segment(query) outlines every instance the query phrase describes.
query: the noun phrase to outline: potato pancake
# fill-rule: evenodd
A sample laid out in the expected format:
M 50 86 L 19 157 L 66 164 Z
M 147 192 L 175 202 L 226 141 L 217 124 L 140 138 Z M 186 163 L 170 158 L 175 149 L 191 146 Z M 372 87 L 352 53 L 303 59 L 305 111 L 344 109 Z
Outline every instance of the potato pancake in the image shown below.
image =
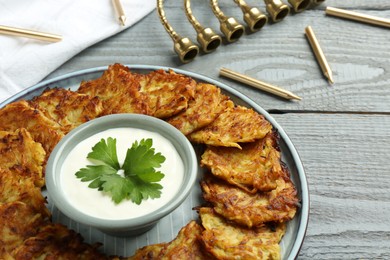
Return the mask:
M 140 77 L 140 86 L 141 84 L 140 92 L 144 94 L 148 97 L 147 102 L 152 116 L 159 118 L 167 118 L 175 115 L 186 109 L 187 109 L 189 101 L 194 98 L 195 94 L 196 82 L 191 78 L 184 75 L 175 73 L 173 70 L 166 71 L 162 70 L 156 70 Z
M 209 125 L 189 135 L 188 138 L 192 141 L 198 143 L 203 143 L 209 145 L 216 146 L 235 147 L 241 149 L 239 143 L 246 142 L 252 142 L 263 137 L 271 131 L 272 126 L 264 117 L 253 110 L 242 106 L 238 106 L 233 108 L 228 109 L 222 113 Z
M 215 258 L 206 252 L 201 243 L 201 236 L 203 229 L 196 221 L 190 221 L 187 225 L 182 228 L 175 239 L 168 243 L 161 243 L 159 244 L 146 246 L 138 250 L 135 255 L 128 259 L 135 260 L 157 259 L 162 260 L 175 259 L 198 260 L 211 260 Z
M 277 149 L 277 132 L 271 132 L 262 139 L 259 139 L 252 143 L 242 144 L 242 151 L 236 148 L 224 147 L 219 147 L 209 146 L 202 156 L 201 165 L 209 168 L 214 176 L 221 178 L 232 184 L 237 186 L 249 192 L 254 193 L 258 191 L 269 191 L 276 188 L 276 181 L 282 173 L 282 169 L 280 161 L 280 153 Z
M 45 116 L 57 122 L 62 128 L 65 133 L 86 122 L 97 117 L 102 113 L 103 109 L 102 101 L 97 97 L 92 97 L 88 95 L 79 93 L 61 88 L 46 89 L 41 95 L 36 97 L 31 101 L 31 105 L 43 112 Z
M 39 110 L 32 107 L 26 100 L 21 100 L 9 104 L 0 110 L 0 131 L 15 131 L 20 128 L 25 128 L 31 135 L 34 141 L 41 143 L 46 153 L 46 159 L 50 154 L 50 153 L 57 143 L 61 140 L 64 135 L 60 125 L 53 120 L 47 117 Z
M 14 249 L 22 244 L 24 240 L 36 234 L 41 226 L 47 223 L 49 223 L 49 219 L 41 214 L 36 212 L 33 206 L 19 201 L 14 202 L 6 203 L 0 203 L 0 247 L 4 249 L 3 254 L 5 255 Z M 0 255 L 1 260 L 3 256 Z
M 215 211 L 231 221 L 249 227 L 258 226 L 270 221 L 279 222 L 290 220 L 295 216 L 298 204 L 297 192 L 293 184 L 286 173 L 277 180 L 277 189 L 267 192 L 260 192 L 253 194 L 247 192 L 239 188 L 209 174 L 202 180 L 201 185 L 203 192 L 203 196 L 205 200 L 213 204 Z
M 46 154 L 41 144 L 34 141 L 29 133 L 26 129 L 22 128 L 12 132 L 6 131 L 0 131 L 0 167 L 4 169 L 8 169 L 14 173 L 20 175 L 34 179 L 35 185 L 39 187 L 43 186 L 45 182 L 43 175 L 43 165 Z
M 179 129 L 185 136 L 209 124 L 214 121 L 217 116 L 225 110 L 234 106 L 233 102 L 226 96 L 222 94 L 220 89 L 214 85 L 209 84 L 205 83 L 198 83 L 196 87 L 195 98 L 189 102 L 188 108 L 183 112 L 167 120 L 167 122 Z
M 160 254 L 159 259 L 178 259 L 199 260 L 203 260 L 213 259 L 213 257 L 206 252 L 201 243 L 201 236 L 203 229 L 201 226 L 194 221 L 190 221 L 185 227 L 183 227 L 180 231 L 177 237 L 172 241 L 162 250 Z
M 103 110 L 102 114 L 105 115 L 121 113 L 151 114 L 147 105 L 147 96 L 140 92 L 140 77 L 144 77 L 141 75 L 131 73 L 127 67 L 120 64 L 113 64 L 106 69 L 100 78 L 88 81 L 81 82 L 79 89 L 76 91 L 79 93 L 86 94 L 92 97 L 98 96 L 103 101 Z
M 251 259 L 255 260 L 264 259 L 281 259 L 279 242 L 285 233 L 286 229 L 285 223 L 273 224 L 265 224 L 252 229 L 239 226 L 228 222 L 220 216 L 215 213 L 212 208 L 200 208 L 199 213 L 204 229 L 202 236 L 202 240 L 207 250 L 213 254 L 218 259 Z
M 158 243 L 160 244 L 156 244 L 148 245 L 138 249 L 137 250 L 134 255 L 123 259 L 132 260 L 149 260 L 160 259 L 158 258 L 162 250 L 166 247 L 168 243 Z
M 72 230 L 67 229 L 65 226 L 58 224 L 53 224 L 51 223 L 40 227 L 36 234 L 28 238 L 10 253 L 15 259 L 55 259 L 74 259 L 87 260 L 92 259 L 96 260 L 105 259 L 110 259 L 109 257 L 104 255 L 98 251 L 99 244 L 91 245 L 84 243 L 81 235 Z
M 19 175 L 12 172 L 7 169 L 0 168 L 0 204 L 3 204 L 15 202 L 21 202 L 32 207 L 35 211 L 43 216 L 50 217 L 50 212 L 46 206 L 46 199 L 42 196 L 41 189 L 35 186 L 33 178 L 23 175 Z

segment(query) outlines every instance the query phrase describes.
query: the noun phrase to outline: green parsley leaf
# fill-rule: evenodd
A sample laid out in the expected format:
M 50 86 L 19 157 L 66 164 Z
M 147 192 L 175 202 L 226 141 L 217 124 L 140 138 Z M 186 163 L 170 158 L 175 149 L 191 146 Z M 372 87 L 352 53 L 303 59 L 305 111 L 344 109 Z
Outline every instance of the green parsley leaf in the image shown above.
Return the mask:
M 109 166 L 105 165 L 87 165 L 86 168 L 83 168 L 76 172 L 76 176 L 81 179 L 82 182 L 85 182 L 94 180 L 100 177 L 101 175 L 106 174 L 113 174 L 117 173 L 117 170 Z
M 162 153 L 155 153 L 155 149 L 152 146 L 152 139 L 142 139 L 139 144 L 136 140 L 130 149 L 127 150 L 126 158 L 123 167 L 126 175 L 137 175 L 145 173 L 154 173 L 154 168 L 159 168 L 164 161 L 165 161 L 165 157 L 160 154 Z
M 117 156 L 116 145 L 116 139 L 109 137 L 107 141 L 103 139 L 92 148 L 92 152 L 90 152 L 87 156 L 88 159 L 92 159 L 104 164 L 105 165 L 110 166 L 115 169 L 119 171 L 120 167 Z
M 146 182 L 142 180 L 136 176 L 129 178 L 130 179 L 134 186 L 129 197 L 134 203 L 139 204 L 141 203 L 143 199 L 145 200 L 149 198 L 153 199 L 155 198 L 159 198 L 161 195 L 161 191 L 162 187 L 160 184 L 154 183 Z
M 142 181 L 147 182 L 159 182 L 164 176 L 164 174 L 159 171 L 156 172 L 154 169 L 151 169 L 150 172 L 144 172 L 140 173 L 137 175 Z
M 117 175 L 117 170 L 109 166 L 105 165 L 87 165 L 86 168 L 83 168 L 76 172 L 76 177 L 81 179 L 82 182 L 93 181 L 87 186 L 90 188 L 99 189 L 97 190 L 102 190 L 101 186 L 103 185 L 104 181 L 101 180 L 101 177 L 105 175 Z
M 128 179 L 117 174 L 109 175 L 110 174 L 106 175 L 103 175 L 100 179 L 103 183 L 101 187 L 103 191 L 111 195 L 112 196 L 112 200 L 117 204 L 121 202 L 125 198 L 126 194 L 129 194 L 132 190 L 134 188 L 132 182 L 128 180 Z
M 155 168 L 159 168 L 166 158 L 160 153 L 155 153 L 155 149 L 152 147 L 153 143 L 152 139 L 143 139 L 139 142 L 135 141 L 127 151 L 125 160 L 121 168 L 117 158 L 116 145 L 116 139 L 108 138 L 107 141 L 103 139 L 92 148 L 92 152 L 88 154 L 87 158 L 99 163 L 98 165 L 88 165 L 76 172 L 76 177 L 81 179 L 82 182 L 92 181 L 87 187 L 97 189 L 110 195 L 116 204 L 120 203 L 123 199 L 128 199 L 139 205 L 143 200 L 159 198 L 163 187 L 156 182 L 160 182 L 165 175 L 159 171 L 156 171 Z M 124 172 L 123 177 L 117 172 L 122 169 Z

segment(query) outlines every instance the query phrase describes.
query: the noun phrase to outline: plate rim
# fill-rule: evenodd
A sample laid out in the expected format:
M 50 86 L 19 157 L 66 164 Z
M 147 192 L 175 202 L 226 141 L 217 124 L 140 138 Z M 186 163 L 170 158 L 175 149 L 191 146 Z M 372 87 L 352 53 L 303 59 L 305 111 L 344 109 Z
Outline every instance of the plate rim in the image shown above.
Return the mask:
M 258 104 L 250 98 L 237 90 L 223 83 L 208 76 L 186 70 L 165 66 L 132 64 L 122 64 L 130 69 L 147 70 L 157 70 L 161 69 L 166 71 L 171 70 L 178 73 L 200 80 L 213 84 L 231 93 L 245 102 L 265 116 L 278 131 L 281 138 L 282 138 L 290 152 L 296 168 L 301 186 L 301 205 L 299 209 L 301 213 L 298 231 L 292 247 L 287 259 L 293 259 L 297 258 L 305 238 L 309 222 L 310 196 L 307 178 L 302 161 L 298 152 L 288 135 L 277 121 L 264 109 Z M 56 82 L 83 75 L 93 73 L 102 72 L 110 66 L 100 66 L 91 68 L 78 70 L 48 79 L 44 80 L 17 93 L 0 103 L 0 109 L 10 103 L 18 100 L 24 96 L 36 91 L 44 86 L 52 84 Z

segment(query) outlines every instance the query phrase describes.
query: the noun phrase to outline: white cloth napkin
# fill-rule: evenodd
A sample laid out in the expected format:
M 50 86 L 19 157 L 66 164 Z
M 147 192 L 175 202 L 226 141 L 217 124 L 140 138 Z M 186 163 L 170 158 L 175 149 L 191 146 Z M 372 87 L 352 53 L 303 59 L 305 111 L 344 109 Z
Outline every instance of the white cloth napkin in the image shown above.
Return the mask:
M 62 35 L 62 42 L 50 43 L 22 37 L 9 36 L 0 34 L 0 103 L 6 99 L 22 90 L 35 84 L 72 57 L 84 49 L 131 26 L 153 10 L 156 5 L 155 0 L 120 0 L 127 18 L 125 27 L 120 24 L 111 0 L 36 0 L 32 1 L 12 0 L 0 0 L 0 25 L 20 28 Z

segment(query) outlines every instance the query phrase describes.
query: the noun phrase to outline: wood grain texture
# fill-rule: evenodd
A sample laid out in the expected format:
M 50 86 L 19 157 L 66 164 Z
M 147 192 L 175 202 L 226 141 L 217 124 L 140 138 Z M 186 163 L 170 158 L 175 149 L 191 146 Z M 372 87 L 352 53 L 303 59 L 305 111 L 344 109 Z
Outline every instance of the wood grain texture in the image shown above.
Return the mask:
M 308 179 L 310 194 L 310 219 L 306 238 L 298 259 L 390 259 L 389 243 L 390 239 L 390 172 L 389 168 L 390 154 L 390 131 L 382 131 L 390 127 L 389 116 L 314 114 L 300 114 L 273 115 L 287 133 L 296 147 L 302 159 Z
M 223 44 L 214 54 L 202 54 L 191 63 L 181 64 L 172 49 L 172 41 L 159 22 L 156 12 L 152 13 L 133 27 L 82 52 L 47 77 L 50 78 L 81 69 L 108 65 L 113 63 L 158 65 L 174 67 L 202 74 L 225 83 L 248 96 L 271 113 L 286 131 L 297 148 L 307 172 L 311 198 L 310 222 L 306 238 L 298 259 L 390 259 L 390 78 L 390 30 L 383 28 L 326 16 L 324 10 L 327 5 L 383 17 L 390 18 L 390 0 L 328 0 L 324 4 L 307 10 L 302 13 L 290 15 L 282 22 L 266 25 L 260 32 L 244 35 L 237 43 Z M 287 89 L 302 97 L 302 102 L 288 101 L 217 76 L 221 67 L 226 67 Z M 304 35 L 304 28 L 308 25 L 312 26 L 334 73 L 335 84 L 330 86 L 322 74 Z M 196 34 L 185 18 L 181 1 L 167 0 L 165 6 L 168 20 L 178 33 L 195 40 Z M 219 32 L 219 24 L 210 9 L 208 1 L 192 0 L 193 13 L 202 24 Z M 242 13 L 232 1 L 220 1 L 221 9 L 226 13 L 242 21 Z M 264 10 L 264 1 L 248 1 L 247 4 L 257 5 Z

